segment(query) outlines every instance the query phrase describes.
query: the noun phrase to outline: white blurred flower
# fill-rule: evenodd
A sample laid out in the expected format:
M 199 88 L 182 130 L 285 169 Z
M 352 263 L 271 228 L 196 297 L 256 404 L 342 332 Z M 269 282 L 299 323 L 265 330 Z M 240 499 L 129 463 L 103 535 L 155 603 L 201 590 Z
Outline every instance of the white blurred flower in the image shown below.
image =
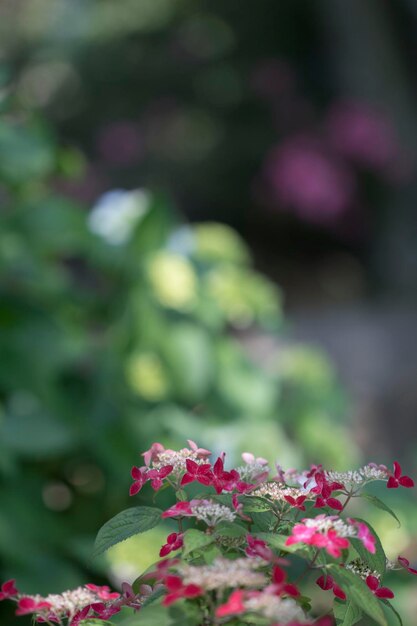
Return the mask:
M 88 217 L 88 223 L 91 231 L 111 245 L 121 245 L 127 242 L 131 237 L 135 227 L 148 211 L 150 204 L 150 194 L 143 190 L 137 190 L 129 191 L 117 189 L 108 192 L 102 195 L 92 209 Z

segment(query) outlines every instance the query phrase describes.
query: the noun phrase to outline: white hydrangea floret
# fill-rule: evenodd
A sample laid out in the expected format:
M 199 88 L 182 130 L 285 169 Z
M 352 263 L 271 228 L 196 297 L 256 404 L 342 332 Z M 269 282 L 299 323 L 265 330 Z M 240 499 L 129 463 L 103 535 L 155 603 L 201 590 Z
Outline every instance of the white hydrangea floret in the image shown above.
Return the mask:
M 124 244 L 131 238 L 134 228 L 149 210 L 150 202 L 150 193 L 139 189 L 131 191 L 117 189 L 108 192 L 102 195 L 92 209 L 88 217 L 88 224 L 91 231 L 92 232 L 103 239 L 108 243 L 115 246 Z
M 209 500 L 200 500 L 195 502 L 195 504 L 191 504 L 191 509 L 193 514 L 198 520 L 202 521 L 209 526 L 212 527 L 222 522 L 233 522 L 237 515 L 228 507 Z
M 180 569 L 183 579 L 183 584 L 195 584 L 207 590 L 221 589 L 239 587 L 259 587 L 265 585 L 267 581 L 265 575 L 257 570 L 266 564 L 264 560 L 257 558 L 240 558 L 232 560 L 220 557 L 208 565 L 198 566 L 183 564 Z

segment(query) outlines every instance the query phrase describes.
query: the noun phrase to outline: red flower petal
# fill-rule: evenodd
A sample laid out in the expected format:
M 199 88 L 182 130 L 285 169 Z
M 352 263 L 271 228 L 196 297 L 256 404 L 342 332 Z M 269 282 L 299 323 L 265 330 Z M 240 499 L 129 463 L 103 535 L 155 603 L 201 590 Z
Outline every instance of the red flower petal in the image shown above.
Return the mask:
M 196 478 L 195 474 L 186 473 L 182 478 L 180 484 L 183 486 L 190 483 L 194 482 L 194 481 Z
M 403 487 L 410 488 L 414 487 L 414 481 L 408 476 L 403 476 L 399 478 L 399 482 Z
M 286 572 L 277 566 L 274 566 L 273 570 L 272 579 L 275 584 L 280 584 L 285 580 L 286 576 Z
M 143 480 L 143 474 L 140 469 L 139 467 L 133 466 L 131 470 L 131 475 L 134 480 Z
M 212 484 L 212 477 L 207 475 L 200 475 L 197 477 L 197 481 L 202 484 L 208 486 Z
M 293 506 L 296 506 L 296 500 L 291 496 L 285 495 L 284 498 L 287 502 Z
M 379 587 L 379 583 L 378 578 L 372 575 L 369 575 L 366 579 L 366 583 L 369 588 L 370 589 L 375 592 L 378 588 Z
M 134 483 L 133 483 L 130 488 L 129 491 L 129 495 L 132 496 L 136 495 L 141 489 L 142 488 L 142 484 L 138 481 Z
M 346 600 L 346 595 L 344 591 L 336 584 L 334 584 L 333 588 L 333 592 L 336 597 L 342 600 Z
M 328 590 L 332 589 L 334 585 L 334 581 L 332 577 L 329 575 L 326 576 L 322 575 L 316 580 L 316 584 L 322 589 L 327 591 Z
M 327 506 L 328 506 L 336 510 L 337 510 L 341 511 L 343 508 L 343 506 L 341 502 L 335 498 L 328 498 L 326 502 Z
M 159 556 L 162 557 L 166 556 L 171 553 L 171 552 L 173 549 L 171 545 L 170 544 L 166 544 L 160 549 L 159 554 Z
M 186 467 L 188 472 L 192 474 L 193 474 L 197 473 L 198 469 L 198 464 L 194 461 L 190 459 L 187 459 L 186 462 Z
M 391 489 L 394 488 L 398 488 L 399 484 L 398 480 L 392 476 L 390 476 L 387 483 L 387 488 Z
M 393 464 L 394 474 L 395 478 L 399 479 L 402 473 L 402 471 L 401 467 L 399 463 L 395 461 Z
M 197 585 L 193 584 L 188 584 L 190 585 L 185 586 L 183 592 L 183 597 L 187 598 L 191 598 L 196 597 L 202 594 L 202 588 Z
M 164 478 L 170 474 L 173 470 L 173 466 L 171 465 L 167 465 L 159 470 L 159 476 L 160 478 Z
M 385 587 L 381 587 L 374 592 L 377 597 L 382 598 L 394 598 L 394 593 L 390 589 Z
M 301 594 L 300 593 L 296 586 L 293 584 L 288 583 L 283 586 L 283 591 L 287 594 L 293 597 L 297 597 Z
M 165 579 L 165 584 L 168 590 L 172 592 L 173 591 L 179 591 L 182 587 L 182 581 L 180 577 L 178 576 L 172 575 L 168 575 Z

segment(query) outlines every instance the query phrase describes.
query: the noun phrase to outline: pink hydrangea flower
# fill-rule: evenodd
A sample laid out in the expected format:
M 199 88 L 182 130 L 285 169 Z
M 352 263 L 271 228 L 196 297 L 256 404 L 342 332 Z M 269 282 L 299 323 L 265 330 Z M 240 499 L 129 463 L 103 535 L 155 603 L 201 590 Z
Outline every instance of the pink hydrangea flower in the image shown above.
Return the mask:
M 398 462 L 394 462 L 393 467 L 393 473 L 389 477 L 387 484 L 387 488 L 397 488 L 401 486 L 408 488 L 414 487 L 414 483 L 413 479 L 408 476 L 402 474 L 402 470 L 400 465 Z
M 85 587 L 96 594 L 99 598 L 105 601 L 109 601 L 111 600 L 118 599 L 121 595 L 117 592 L 111 592 L 109 586 L 98 586 L 89 582 Z
M 162 518 L 192 516 L 193 514 L 191 507 L 191 502 L 186 501 L 178 502 L 167 510 L 162 513 Z
M 217 607 L 216 612 L 216 617 L 222 618 L 231 615 L 236 615 L 241 614 L 245 612 L 244 599 L 245 595 L 242 590 L 239 589 L 232 592 L 227 601 L 227 602 Z
M 159 553 L 159 556 L 162 557 L 166 556 L 173 551 L 180 549 L 183 545 L 183 533 L 174 533 L 168 535 L 166 543 L 162 547 Z
M 18 594 L 18 590 L 15 586 L 15 579 L 11 579 L 2 584 L 0 594 L 0 601 L 7 599 L 9 599 Z
M 37 600 L 31 597 L 23 597 L 18 600 L 18 607 L 16 611 L 16 615 L 18 616 L 45 611 L 50 609 L 51 605 L 47 602 L 42 600 Z
M 417 569 L 410 567 L 410 561 L 404 557 L 400 556 L 399 555 L 398 560 L 399 564 L 410 573 L 416 575 L 417 575 Z
M 379 581 L 377 577 L 372 575 L 368 575 L 366 579 L 366 583 L 368 587 L 372 592 L 376 596 L 380 598 L 389 599 L 394 597 L 392 590 L 386 587 L 381 587 Z
M 173 575 L 168 575 L 164 581 L 167 591 L 162 603 L 164 606 L 168 606 L 180 599 L 184 598 L 188 599 L 195 598 L 203 594 L 203 590 L 200 586 L 193 584 L 184 585 L 180 577 Z
M 345 600 L 346 596 L 345 592 L 340 588 L 331 576 L 327 574 L 326 576 L 322 575 L 316 580 L 316 584 L 322 589 L 326 591 L 331 589 L 334 595 L 341 600 Z
M 192 482 L 196 481 L 202 484 L 207 486 L 212 484 L 212 478 L 211 465 L 210 463 L 204 464 L 199 464 L 194 461 L 190 459 L 186 459 L 186 465 L 187 471 L 184 475 L 181 480 L 181 485 L 183 486 Z
M 249 534 L 246 537 L 247 543 L 247 547 L 245 551 L 246 555 L 252 557 L 260 557 L 266 561 L 270 561 L 274 560 L 275 556 L 271 549 L 267 545 L 265 541 L 256 538 Z

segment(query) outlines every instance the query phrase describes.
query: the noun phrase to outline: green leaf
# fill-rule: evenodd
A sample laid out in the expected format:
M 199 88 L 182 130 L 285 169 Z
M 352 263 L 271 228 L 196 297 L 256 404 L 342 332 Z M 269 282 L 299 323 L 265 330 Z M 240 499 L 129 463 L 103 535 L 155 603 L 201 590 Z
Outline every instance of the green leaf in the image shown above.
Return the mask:
M 121 626 L 171 626 L 172 622 L 169 613 L 169 609 L 161 605 L 150 605 L 152 606 L 143 607 L 137 615 L 132 616 L 130 621 L 122 622 Z
M 214 371 L 214 366 L 212 346 L 209 335 L 203 330 L 194 325 L 187 323 L 176 324 L 175 331 L 163 337 L 162 352 L 165 362 L 169 370 L 175 393 L 183 400 L 192 402 L 201 401 L 207 392 L 212 382 Z
M 217 558 L 223 555 L 221 551 L 216 545 L 212 544 L 206 548 L 203 552 L 203 556 L 205 563 L 209 565 L 210 564 Z
M 150 595 L 146 597 L 141 606 L 143 608 L 153 603 L 160 598 L 165 595 L 166 591 L 165 592 L 165 588 L 159 588 L 155 590 L 157 591 L 153 591 Z
M 361 519 L 355 518 L 359 521 L 366 524 L 375 538 L 376 541 L 375 546 L 376 550 L 374 555 L 366 549 L 360 539 L 354 538 L 350 539 L 351 543 L 361 559 L 372 571 L 376 570 L 382 577 L 385 573 L 386 567 L 386 556 L 384 550 L 377 534 L 370 524 Z
M 0 177 L 13 184 L 21 184 L 31 179 L 45 176 L 52 170 L 54 163 L 54 148 L 52 143 L 44 136 L 35 129 L 30 129 L 14 124 L 0 124 Z
M 245 513 L 270 511 L 272 507 L 271 503 L 265 499 L 253 496 L 245 499 L 244 509 Z
M 330 565 L 327 569 L 346 594 L 349 601 L 353 603 L 361 609 L 381 626 L 388 626 L 380 601 L 373 594 L 362 579 L 349 570 L 343 568 L 338 565 Z
M 185 601 L 179 601 L 169 608 L 170 619 L 171 618 L 170 626 L 200 626 L 203 621 L 203 617 L 200 608 L 195 604 Z M 138 626 L 142 626 L 139 623 Z
M 383 599 L 382 601 L 384 605 L 388 607 L 396 617 L 396 620 L 399 626 L 403 626 L 403 622 L 401 617 L 400 615 L 394 607 L 387 599 Z
M 360 620 L 362 616 L 362 610 L 347 597 L 346 601 L 342 601 L 336 598 L 333 608 L 337 626 L 352 626 Z
M 209 545 L 214 542 L 214 537 L 203 532 L 195 529 L 188 529 L 184 534 L 184 556 L 186 556 L 195 550 L 201 549 Z
M 246 528 L 236 523 L 230 523 L 224 522 L 215 527 L 215 534 L 225 537 L 229 537 L 233 538 L 244 537 L 247 533 Z
M 272 513 L 266 512 L 254 512 L 249 516 L 252 518 L 254 526 L 253 530 L 257 532 L 266 532 L 270 531 L 276 521 L 276 517 Z
M 361 494 L 361 497 L 365 499 L 371 503 L 375 507 L 386 512 L 394 518 L 397 522 L 399 527 L 401 526 L 401 522 L 393 510 L 384 502 L 377 497 L 373 495 L 369 494 Z
M 161 519 L 162 510 L 156 508 L 144 506 L 140 506 L 124 510 L 112 518 L 102 526 L 97 535 L 94 547 L 93 559 L 103 553 L 116 544 L 125 540 L 134 535 L 145 532 L 158 525 Z

